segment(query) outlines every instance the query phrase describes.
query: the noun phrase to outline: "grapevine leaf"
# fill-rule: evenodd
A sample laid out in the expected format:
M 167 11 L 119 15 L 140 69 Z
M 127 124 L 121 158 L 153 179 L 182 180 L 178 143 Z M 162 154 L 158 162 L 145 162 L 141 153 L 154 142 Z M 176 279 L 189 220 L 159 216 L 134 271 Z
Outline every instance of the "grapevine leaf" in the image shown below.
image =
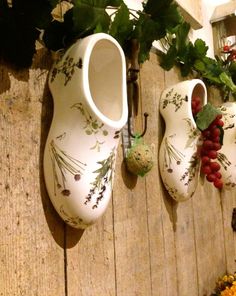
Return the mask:
M 144 12 L 145 12 L 150 15 L 154 18 L 158 18 L 163 11 L 164 10 L 169 7 L 173 0 L 157 0 L 159 1 L 153 0 L 148 0 L 147 3 L 144 4 Z
M 207 104 L 203 106 L 202 110 L 197 114 L 196 119 L 196 123 L 197 127 L 201 130 L 204 130 L 208 128 L 209 126 L 215 119 L 218 114 L 221 114 L 221 112 L 210 104 L 211 103 L 207 103 Z
M 190 24 L 186 22 L 183 23 L 177 26 L 175 31 L 174 31 L 176 35 L 176 45 L 178 52 L 179 55 L 183 54 L 186 50 L 186 47 L 188 43 L 188 34 L 190 30 Z
M 129 11 L 126 5 L 123 3 L 118 10 L 115 17 L 113 22 L 112 23 L 109 32 L 110 36 L 111 34 L 123 47 L 123 45 L 127 39 L 129 39 L 133 30 L 133 23 L 129 18 Z
M 236 62 L 234 61 L 233 60 L 230 64 L 229 69 L 230 74 L 232 77 L 232 81 L 233 79 L 234 84 L 236 84 Z
M 182 17 L 179 12 L 177 6 L 177 4 L 173 3 L 175 4 L 171 4 L 165 11 L 160 11 L 160 21 L 164 23 L 163 24 L 165 28 L 165 30 L 169 30 L 172 28 L 173 28 L 179 24 L 183 21 Z
M 177 51 L 175 46 L 170 46 L 166 54 L 162 53 L 160 56 L 160 64 L 163 69 L 168 71 L 174 66 L 176 57 L 177 55 Z
M 161 38 L 164 37 L 165 33 L 166 32 L 162 31 L 159 23 L 151 19 L 148 15 L 142 14 L 140 14 L 139 18 L 135 25 L 135 29 L 133 33 L 133 38 L 138 40 L 140 44 L 139 58 L 139 62 L 142 63 L 149 58 L 149 54 L 153 41 Z
M 194 43 L 194 53 L 195 57 L 200 59 L 201 58 L 206 56 L 208 50 L 208 46 L 206 46 L 206 43 L 201 39 L 197 39 Z
M 232 78 L 228 76 L 225 72 L 222 72 L 219 77 L 221 82 L 227 86 L 233 93 L 236 93 L 236 86 L 232 80 Z
M 107 32 L 110 24 L 110 18 L 109 16 L 103 7 L 100 7 L 105 0 L 104 1 L 100 1 L 98 0 L 91 3 L 87 0 L 88 1 L 84 1 L 80 0 L 82 1 L 76 1 L 76 3 L 74 7 L 73 8 L 73 20 L 74 26 L 73 28 L 76 33 L 78 37 L 83 37 L 93 33 L 96 29 L 99 23 L 100 29 L 100 31 Z
M 199 59 L 197 59 L 194 63 L 194 68 L 198 71 L 202 73 L 203 73 L 207 70 L 206 69 L 205 65 L 203 61 Z
M 95 30 L 94 28 L 94 33 L 99 33 L 103 32 L 103 29 L 100 23 L 99 22 L 96 26 Z

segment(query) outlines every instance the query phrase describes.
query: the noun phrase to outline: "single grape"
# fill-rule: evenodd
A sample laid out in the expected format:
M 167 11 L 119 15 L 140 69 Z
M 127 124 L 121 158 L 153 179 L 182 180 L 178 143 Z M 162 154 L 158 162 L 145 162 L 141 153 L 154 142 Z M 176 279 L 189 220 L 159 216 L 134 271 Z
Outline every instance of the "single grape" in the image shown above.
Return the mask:
M 206 155 L 208 155 L 210 159 L 216 159 L 218 154 L 217 151 L 213 150 L 209 150 L 208 154 Z
M 212 171 L 210 166 L 209 165 L 205 165 L 201 167 L 202 174 L 203 172 L 206 176 L 207 175 L 211 174 Z
M 216 121 L 217 126 L 219 126 L 223 127 L 224 125 L 224 124 L 223 120 L 219 119 Z
M 223 187 L 223 181 L 220 179 L 216 178 L 214 182 L 214 186 L 219 189 L 222 189 Z
M 229 52 L 230 50 L 230 46 L 228 45 L 224 45 L 223 48 L 223 52 Z
M 220 143 L 216 142 L 213 143 L 213 148 L 212 146 L 213 150 L 219 151 L 217 150 L 220 150 L 222 146 L 221 145 Z
M 216 178 L 221 179 L 222 178 L 222 174 L 218 171 L 214 172 L 214 173 L 216 177 Z
M 217 162 L 210 162 L 210 164 L 209 164 L 212 171 L 215 172 L 219 171 L 220 169 L 220 164 Z
M 206 178 L 209 182 L 213 182 L 217 179 L 216 178 L 215 174 L 211 173 L 210 175 L 209 173 L 206 177 Z
M 201 103 L 201 98 L 198 96 L 196 96 L 191 99 L 198 105 L 202 104 Z
M 203 148 L 207 150 L 211 150 L 213 147 L 213 142 L 210 140 L 205 140 L 203 143 Z
M 220 132 L 221 133 L 219 128 L 217 127 L 213 129 L 212 132 L 212 136 L 215 137 L 220 136 Z
M 213 142 L 218 143 L 220 142 L 220 137 L 218 136 L 214 137 L 212 139 Z
M 201 159 L 202 164 L 205 165 L 203 164 L 208 164 L 210 162 L 210 158 L 207 156 L 203 156 Z

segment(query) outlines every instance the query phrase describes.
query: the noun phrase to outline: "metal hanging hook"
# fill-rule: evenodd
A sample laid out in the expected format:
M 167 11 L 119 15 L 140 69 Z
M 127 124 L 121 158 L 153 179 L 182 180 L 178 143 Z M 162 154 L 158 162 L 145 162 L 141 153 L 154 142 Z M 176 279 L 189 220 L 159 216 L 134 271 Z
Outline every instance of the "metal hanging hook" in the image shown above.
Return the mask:
M 140 134 L 138 134 L 139 137 L 143 137 L 145 134 L 147 130 L 147 119 L 149 115 L 146 111 L 144 114 L 144 128 L 142 133 Z M 128 134 L 133 138 L 134 138 L 138 135 L 136 134 L 138 133 L 134 134 L 133 133 L 131 130 L 131 129 L 130 118 L 131 118 L 129 115 L 128 120 Z

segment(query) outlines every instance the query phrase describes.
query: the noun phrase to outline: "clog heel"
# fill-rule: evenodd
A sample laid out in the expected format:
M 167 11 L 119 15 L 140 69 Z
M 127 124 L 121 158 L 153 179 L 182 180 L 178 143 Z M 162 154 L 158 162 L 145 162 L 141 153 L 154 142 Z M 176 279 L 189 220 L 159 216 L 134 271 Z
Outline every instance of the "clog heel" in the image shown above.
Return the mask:
M 102 33 L 97 33 L 81 39 L 74 43 L 54 65 L 49 75 L 49 87 L 53 97 L 54 107 L 53 118 L 46 143 L 44 155 L 44 172 L 46 187 L 50 198 L 56 210 L 65 222 L 73 227 L 84 229 L 99 219 L 104 213 L 108 205 L 111 196 L 114 173 L 116 154 L 120 132 L 127 120 L 126 66 L 123 50 L 115 39 L 109 35 Z

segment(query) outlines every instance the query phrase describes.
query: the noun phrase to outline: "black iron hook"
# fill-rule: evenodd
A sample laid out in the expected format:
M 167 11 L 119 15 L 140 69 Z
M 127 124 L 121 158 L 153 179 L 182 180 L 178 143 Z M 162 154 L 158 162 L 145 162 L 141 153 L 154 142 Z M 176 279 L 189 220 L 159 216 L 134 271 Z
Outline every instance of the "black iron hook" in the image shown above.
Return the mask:
M 138 137 L 143 137 L 145 134 L 147 130 L 147 118 L 149 115 L 146 111 L 144 114 L 144 127 L 143 132 L 139 135 L 138 133 Z M 131 128 L 130 119 L 131 118 L 129 115 L 128 120 L 128 134 L 133 138 L 134 138 L 137 136 L 137 132 L 136 134 L 133 134 L 132 130 L 131 132 Z

